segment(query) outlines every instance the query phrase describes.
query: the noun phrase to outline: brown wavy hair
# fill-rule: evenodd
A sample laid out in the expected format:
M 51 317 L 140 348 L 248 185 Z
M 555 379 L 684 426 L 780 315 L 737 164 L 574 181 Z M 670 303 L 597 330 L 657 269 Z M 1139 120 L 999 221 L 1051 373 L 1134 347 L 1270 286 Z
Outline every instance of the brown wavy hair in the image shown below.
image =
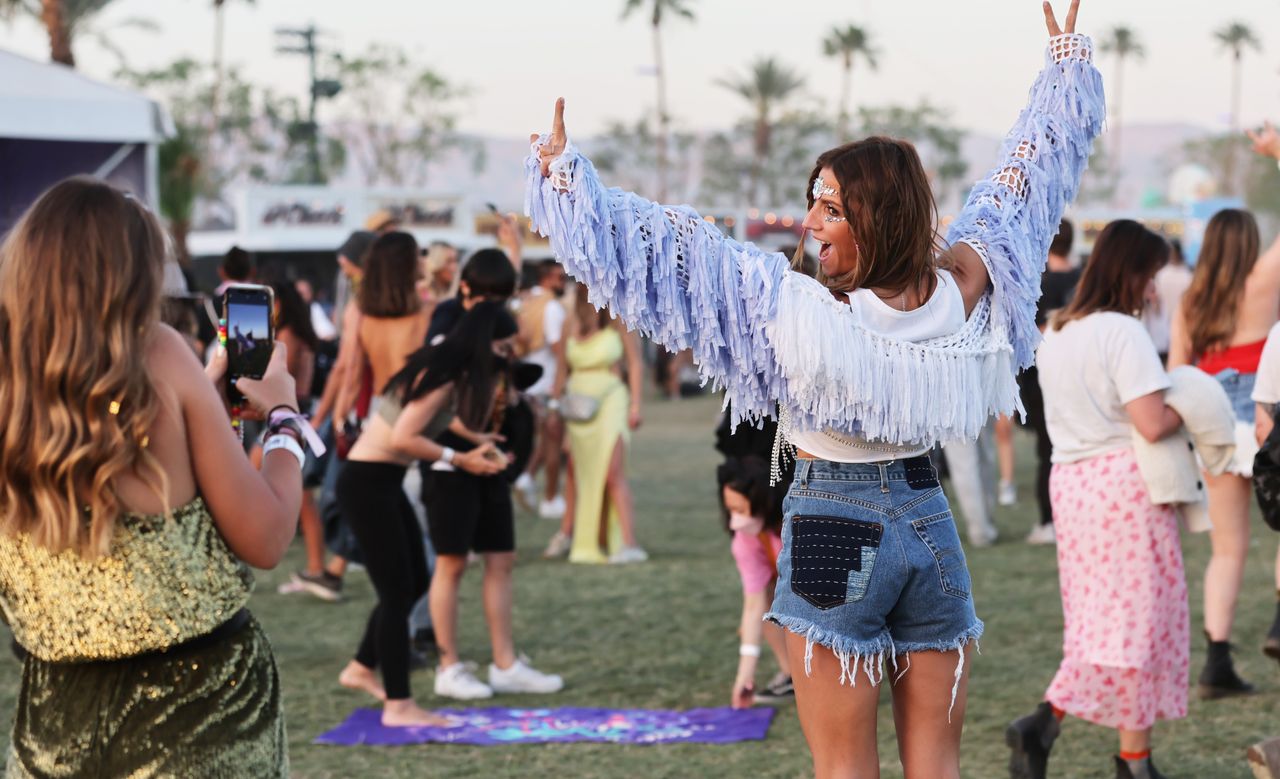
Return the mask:
M 1069 322 L 1103 310 L 1134 316 L 1143 309 L 1146 286 L 1168 259 L 1170 247 L 1163 237 L 1135 221 L 1121 219 L 1109 223 L 1099 235 L 1090 254 L 1071 302 L 1053 318 L 1051 325 L 1056 332 Z
M 381 318 L 399 318 L 416 313 L 422 305 L 415 286 L 420 273 L 419 248 L 415 238 L 407 232 L 392 231 L 378 236 L 362 259 L 363 277 L 358 296 L 358 307 L 364 315 Z
M 873 136 L 834 148 L 819 156 L 810 175 L 806 189 L 809 210 L 815 205 L 811 188 L 823 169 L 831 167 L 837 180 L 848 226 L 857 243 L 859 252 L 856 266 L 850 272 L 829 278 L 819 270 L 817 278 L 835 293 L 861 288 L 882 288 L 895 294 L 911 288 L 925 298 L 932 294 L 936 281 L 940 243 L 937 232 L 937 210 L 929 180 L 914 145 L 906 141 L 880 136 Z
M 1182 310 L 1193 357 L 1198 358 L 1209 352 L 1226 347 L 1234 335 L 1240 301 L 1247 278 L 1260 253 L 1260 238 L 1257 223 L 1249 212 L 1237 209 L 1226 209 L 1215 214 L 1207 225 L 1192 281 L 1183 299 Z
M 167 503 L 167 477 L 147 448 L 148 435 L 160 407 L 146 367 L 147 343 L 158 323 L 166 242 L 159 223 L 140 203 L 104 182 L 79 176 L 59 183 L 40 197 L 22 217 L 0 249 L 0 405 L 9 417 L 0 432 L 0 534 L 27 534 L 34 543 L 55 551 L 71 549 L 89 559 L 108 551 L 117 517 L 125 510 L 114 489 L 118 477 L 135 472 Z

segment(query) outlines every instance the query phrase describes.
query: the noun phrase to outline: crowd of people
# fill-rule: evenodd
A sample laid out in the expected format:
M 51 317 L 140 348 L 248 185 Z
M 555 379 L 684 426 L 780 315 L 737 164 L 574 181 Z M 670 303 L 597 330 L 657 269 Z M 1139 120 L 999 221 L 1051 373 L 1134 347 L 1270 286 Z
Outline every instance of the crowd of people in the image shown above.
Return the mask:
M 0 248 L 0 393 L 12 416 L 0 433 L 0 603 L 25 663 L 7 770 L 9 776 L 284 776 L 289 772 L 279 680 L 268 639 L 247 608 L 254 567 L 273 568 L 300 533 L 306 561 L 281 590 L 338 602 L 352 562 L 366 569 L 377 599 L 335 682 L 379 701 L 384 727 L 455 725 L 415 700 L 409 671 L 435 661 L 434 696 L 461 700 L 561 691 L 565 682 L 521 653 L 514 633 L 515 503 L 560 525 L 544 554 L 586 564 L 644 563 L 627 463 L 631 434 L 643 424 L 643 336 L 669 349 L 676 385 L 688 359 L 727 396 L 717 439 L 719 508 L 742 589 L 739 654 L 727 701 L 735 708 L 793 700 L 819 778 L 876 776 L 879 683 L 890 682 L 901 763 L 907 777 L 957 777 L 973 652 L 984 630 L 959 533 L 940 480 L 947 472 L 972 546 L 995 543 L 994 504 L 1014 504 L 1012 430 L 1019 409 L 1035 437 L 1037 517 L 1027 541 L 1056 545 L 1064 624 L 1062 661 L 1036 708 L 1006 729 L 1011 778 L 1045 778 L 1066 715 L 1117 731 L 1118 751 L 1106 766 L 1119 779 L 1159 779 L 1152 755 L 1155 723 L 1187 716 L 1192 640 L 1180 525 L 1208 532 L 1213 553 L 1204 578 L 1206 657 L 1196 690 L 1205 701 L 1257 693 L 1234 669 L 1231 639 L 1248 546 L 1255 457 L 1272 436 L 1280 388 L 1280 239 L 1266 248 L 1250 213 L 1227 208 L 1211 218 L 1193 267 L 1176 243 L 1129 219 L 1107 224 L 1080 267 L 1073 260 L 1074 228 L 1064 217 L 1103 121 L 1102 89 L 1088 37 L 1075 33 L 1076 0 L 1061 26 L 1046 2 L 1047 62 L 996 163 L 940 238 L 928 176 L 909 142 L 874 136 L 825 151 L 808 174 L 806 236 L 791 258 L 727 238 L 688 207 L 663 206 L 602 185 L 590 161 L 569 140 L 559 100 L 550 133 L 531 137 L 527 202 L 533 228 L 548 236 L 555 256 L 526 272 L 515 218 L 501 217 L 497 246 L 463 256 L 443 242 L 424 247 L 387 212 L 377 212 L 336 252 L 340 273 L 332 312 L 319 305 L 309 282 L 256 273 L 251 255 L 236 248 L 223 259 L 216 296 L 250 282 L 271 287 L 276 344 L 263 377 L 228 380 L 228 354 L 180 298 L 163 298 L 167 248 L 160 222 L 141 202 L 96 179 L 70 178 L 39 197 Z M 492 658 L 483 681 L 458 646 L 459 589 L 468 568 L 478 566 Z M 1258 776 L 1280 776 L 1280 741 L 1250 750 Z M 1252 134 L 1256 152 L 1280 160 L 1280 136 L 1269 126 Z M 1262 650 L 1280 661 L 1280 559 L 1276 616 Z M 778 672 L 756 688 L 765 643 Z

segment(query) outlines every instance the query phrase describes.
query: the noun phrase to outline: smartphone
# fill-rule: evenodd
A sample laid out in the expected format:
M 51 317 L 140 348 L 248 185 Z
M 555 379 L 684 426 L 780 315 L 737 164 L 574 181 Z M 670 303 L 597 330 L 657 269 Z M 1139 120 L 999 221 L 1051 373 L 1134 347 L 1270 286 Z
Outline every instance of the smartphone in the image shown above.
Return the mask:
M 221 334 L 228 355 L 227 386 L 228 399 L 232 405 L 243 405 L 245 398 L 235 389 L 234 381 L 241 377 L 260 379 L 264 374 L 271 357 L 274 341 L 274 298 L 272 288 L 260 285 L 236 284 L 228 287 L 224 293 L 223 302 L 224 320 Z

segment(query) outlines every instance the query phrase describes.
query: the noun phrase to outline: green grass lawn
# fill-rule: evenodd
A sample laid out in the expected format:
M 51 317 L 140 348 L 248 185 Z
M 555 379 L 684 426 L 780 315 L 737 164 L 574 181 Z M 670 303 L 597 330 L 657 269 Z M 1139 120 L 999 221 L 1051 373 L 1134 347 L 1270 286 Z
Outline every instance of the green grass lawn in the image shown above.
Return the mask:
M 502 704 L 681 708 L 726 705 L 736 665 L 740 588 L 714 502 L 715 453 L 711 445 L 718 403 L 708 399 L 648 405 L 646 426 L 635 436 L 631 469 L 638 507 L 638 534 L 654 559 L 646 564 L 622 567 L 586 567 L 543 561 L 539 555 L 555 524 L 525 516 L 517 518 L 521 563 L 517 571 L 516 632 L 518 646 L 541 668 L 563 674 L 567 689 L 557 696 L 499 698 Z M 336 674 L 353 652 L 373 597 L 363 572 L 349 577 L 347 602 L 333 606 L 300 595 L 280 596 L 275 588 L 302 559 L 297 545 L 276 571 L 262 572 L 251 606 L 273 641 L 283 683 L 294 775 L 301 777 L 800 777 L 810 774 L 809 756 L 792 706 L 781 710 L 764 742 L 719 746 L 530 745 L 503 747 L 424 746 L 397 748 L 342 748 L 311 745 L 311 739 L 369 701 L 336 685 Z M 987 627 L 972 674 L 963 756 L 963 775 L 974 779 L 1005 776 L 1004 726 L 1038 702 L 1060 659 L 1061 615 L 1053 548 L 1032 548 L 1021 542 L 1033 519 L 1030 439 L 1019 437 L 1020 504 L 997 515 L 1002 538 L 996 547 L 969 551 L 977 608 Z M 1156 728 L 1156 757 L 1165 774 L 1186 779 L 1249 777 L 1242 755 L 1249 744 L 1280 731 L 1280 669 L 1258 651 L 1273 611 L 1272 565 L 1277 539 L 1258 521 L 1237 622 L 1238 662 L 1242 675 L 1260 685 L 1262 694 L 1247 700 L 1191 704 L 1188 719 Z M 1068 719 L 1051 764 L 1054 777 L 1110 777 L 1114 733 Z M 472 572 L 464 586 L 460 641 L 464 656 L 486 664 L 490 655 L 479 602 L 479 576 Z M 1184 538 L 1191 587 L 1194 673 L 1204 660 L 1200 634 L 1201 574 L 1209 552 L 1206 536 Z M 7 734 L 20 670 L 7 652 L 0 652 L 0 732 Z M 882 693 L 879 749 L 884 777 L 900 777 L 887 690 Z M 448 704 L 432 696 L 430 671 L 414 676 L 416 696 L 428 706 Z M 760 677 L 773 670 L 767 660 Z

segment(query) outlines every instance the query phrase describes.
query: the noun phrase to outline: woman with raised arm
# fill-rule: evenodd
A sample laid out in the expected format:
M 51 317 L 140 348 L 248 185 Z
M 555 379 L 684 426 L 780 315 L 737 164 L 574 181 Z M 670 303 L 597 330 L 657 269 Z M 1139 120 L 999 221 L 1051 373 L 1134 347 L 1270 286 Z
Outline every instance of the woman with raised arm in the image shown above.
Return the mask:
M 934 441 L 975 437 L 991 415 L 1018 410 L 1015 373 L 1031 363 L 1040 336 L 1034 317 L 1041 270 L 1064 207 L 1073 196 L 1105 114 L 1100 76 L 1091 64 L 1091 40 L 1075 33 L 1076 0 L 1061 30 L 1047 1 L 1043 11 L 1051 38 L 1046 63 L 992 173 L 976 185 L 939 252 L 933 195 L 918 155 L 910 143 L 874 136 L 821 154 L 809 177 L 809 211 L 803 224 L 820 243 L 821 282 L 789 271 L 786 258 L 725 238 L 689 207 L 659 205 L 601 184 L 591 163 L 568 141 L 558 100 L 552 134 L 533 137 L 525 208 L 570 274 L 589 286 L 594 301 L 670 349 L 691 348 L 704 376 L 725 389 L 736 419 L 759 418 L 781 405 L 781 433 L 796 450 L 798 462 L 786 506 L 777 590 L 768 619 L 787 629 L 788 654 L 805 668 L 794 676 L 799 713 L 819 777 L 876 775 L 876 684 L 892 665 L 900 754 L 907 777 L 958 777 L 968 650 L 982 632 L 954 522 L 927 455 Z
M 10 416 L 0 431 L 0 607 L 17 640 L 27 651 L 10 742 L 7 777 L 83 777 L 187 776 L 286 777 L 288 768 L 280 687 L 270 645 L 246 607 L 254 583 L 247 564 L 270 569 L 281 560 L 294 534 L 300 503 L 303 428 L 297 423 L 295 385 L 286 368 L 286 348 L 277 343 L 262 381 L 239 379 L 235 385 L 258 411 L 271 412 L 260 472 L 245 457 L 217 388 L 227 365 L 223 349 L 205 372 L 179 333 L 158 322 L 166 236 L 157 219 L 135 199 L 98 180 L 77 177 L 54 186 L 29 209 L 0 249 L 0 400 Z

